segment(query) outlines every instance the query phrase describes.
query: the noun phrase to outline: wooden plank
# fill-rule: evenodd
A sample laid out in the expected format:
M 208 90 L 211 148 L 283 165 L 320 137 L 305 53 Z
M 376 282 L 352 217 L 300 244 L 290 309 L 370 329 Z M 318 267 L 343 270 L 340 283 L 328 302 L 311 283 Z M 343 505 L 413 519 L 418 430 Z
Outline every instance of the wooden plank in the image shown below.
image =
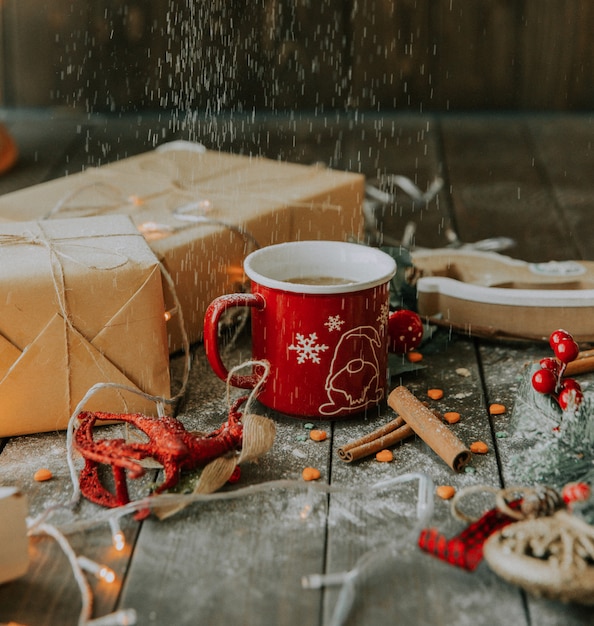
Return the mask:
M 242 42 L 251 29 L 251 39 L 247 47 L 240 47 L 240 60 L 244 56 L 251 62 L 248 73 L 252 90 L 251 99 L 237 101 L 238 106 L 248 109 L 253 102 L 258 109 L 278 111 L 298 109 L 317 112 L 340 109 L 348 96 L 349 82 L 349 54 L 346 43 L 348 35 L 347 6 L 339 0 L 331 0 L 321 3 L 312 3 L 306 0 L 293 1 L 281 0 L 271 0 L 260 4 L 255 14 L 257 19 L 249 25 L 245 24 Z
M 523 6 L 518 55 L 521 60 L 518 68 L 520 73 L 518 107 L 525 108 L 554 110 L 590 108 L 593 93 L 592 82 L 594 71 L 592 60 L 592 40 L 589 34 L 594 12 L 594 7 L 586 0 L 553 0 L 544 4 L 536 0 L 528 0 Z
M 528 139 L 527 130 L 521 118 L 507 116 L 495 117 L 480 116 L 468 119 L 454 116 L 441 119 L 447 176 L 455 209 L 455 219 L 462 241 L 499 236 L 511 237 L 516 241 L 516 246 L 508 252 L 512 256 L 528 261 L 546 261 L 578 258 L 577 248 L 569 235 L 567 225 L 559 214 L 558 204 L 547 179 L 536 165 L 537 155 Z
M 594 258 L 594 243 L 590 234 L 592 209 L 594 209 L 594 186 L 591 175 L 594 164 L 594 120 L 589 116 L 547 116 L 530 119 L 529 127 L 538 161 L 551 185 L 553 193 L 572 241 L 579 251 L 580 258 L 589 259 Z
M 422 110 L 427 106 L 431 106 L 432 88 L 432 64 L 434 53 L 431 49 L 432 34 L 429 29 L 429 3 L 410 0 L 397 3 L 373 0 L 352 3 L 350 18 L 351 36 L 352 83 L 347 104 L 354 108 L 375 111 L 383 109 Z
M 590 249 L 587 242 L 583 248 L 584 241 L 575 225 L 585 218 L 589 184 L 588 156 L 591 137 L 587 134 L 590 124 L 586 118 L 547 117 L 530 119 L 530 131 L 533 142 L 533 151 L 536 167 L 540 169 L 542 180 L 552 182 L 552 190 L 569 227 L 557 231 L 558 247 L 563 248 L 576 245 L 587 254 Z M 551 356 L 550 350 L 540 345 L 528 344 L 497 345 L 480 341 L 479 355 L 484 373 L 487 402 L 500 402 L 508 408 L 505 414 L 492 417 L 492 430 L 501 435 L 497 440 L 498 453 L 501 459 L 502 475 L 505 486 L 518 485 L 517 464 L 522 453 L 523 445 L 514 432 L 512 417 L 515 402 L 528 367 L 534 362 L 545 356 Z M 526 601 L 531 623 L 550 625 L 557 623 L 579 626 L 592 623 L 592 608 L 529 597 Z M 586 205 L 570 201 L 577 189 Z
M 511 109 L 515 108 L 516 92 L 517 23 L 520 17 L 521 5 L 513 0 L 481 0 L 468 3 L 463 0 L 442 0 L 432 4 L 429 27 L 431 34 L 429 42 L 432 48 L 429 62 L 432 93 L 432 99 L 420 102 L 428 110 L 440 110 L 444 111 L 482 109 Z

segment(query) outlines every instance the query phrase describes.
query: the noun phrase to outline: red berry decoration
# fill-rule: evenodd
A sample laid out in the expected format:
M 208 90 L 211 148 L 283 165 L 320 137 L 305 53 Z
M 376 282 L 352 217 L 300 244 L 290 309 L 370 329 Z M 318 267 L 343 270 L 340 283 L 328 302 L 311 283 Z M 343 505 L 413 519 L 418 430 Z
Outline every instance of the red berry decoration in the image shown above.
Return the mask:
M 389 347 L 390 351 L 399 354 L 404 354 L 416 348 L 421 342 L 423 334 L 423 325 L 421 319 L 417 313 L 406 309 L 402 309 L 390 313 L 388 323 Z
M 535 372 L 532 377 L 532 386 L 537 392 L 545 394 L 552 394 L 556 391 L 557 383 L 557 377 L 555 373 L 549 369 L 540 369 Z
M 562 490 L 561 494 L 564 501 L 568 506 L 575 502 L 584 501 L 588 500 L 590 498 L 591 490 L 589 485 L 584 482 L 573 482 L 565 485 Z
M 541 359 L 539 365 L 540 363 L 541 368 L 549 370 L 557 377 L 561 368 L 561 365 L 557 359 L 549 357 L 544 357 L 546 358 Z
M 555 354 L 555 358 L 546 357 L 540 360 L 540 369 L 533 374 L 531 381 L 533 387 L 537 392 L 554 396 L 562 410 L 577 410 L 584 397 L 579 383 L 573 379 L 563 377 L 567 365 L 579 356 L 579 347 L 569 332 L 559 329 L 550 334 L 549 343 Z
M 556 346 L 561 340 L 568 339 L 574 339 L 569 332 L 562 329 L 559 329 L 552 332 L 550 336 L 549 341 L 550 346 L 554 351 Z
M 579 348 L 576 342 L 571 338 L 567 338 L 561 340 L 555 345 L 554 350 L 556 356 L 562 363 L 566 364 L 576 359 L 579 352 Z
M 581 391 L 581 387 L 577 381 L 571 378 L 564 378 L 561 384 L 561 389 L 576 389 Z
M 564 410 L 571 410 L 576 411 L 583 400 L 583 394 L 581 389 L 573 387 L 566 387 L 561 389 L 557 397 L 557 400 L 560 406 Z

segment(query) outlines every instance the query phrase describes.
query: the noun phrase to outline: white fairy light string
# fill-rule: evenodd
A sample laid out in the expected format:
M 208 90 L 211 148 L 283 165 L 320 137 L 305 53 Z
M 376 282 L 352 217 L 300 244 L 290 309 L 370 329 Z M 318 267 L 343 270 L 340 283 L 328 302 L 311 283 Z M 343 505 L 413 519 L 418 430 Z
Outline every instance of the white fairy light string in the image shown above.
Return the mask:
M 327 574 L 312 574 L 302 579 L 302 588 L 307 589 L 318 589 L 324 586 L 341 586 L 341 588 L 329 626 L 341 626 L 345 621 L 354 603 L 356 596 L 356 586 L 359 579 L 367 572 L 391 556 L 396 556 L 398 551 L 398 545 L 382 545 L 363 554 L 352 569 L 347 571 Z M 372 485 L 372 489 L 379 489 L 415 480 L 419 480 L 416 509 L 417 521 L 410 533 L 416 539 L 421 529 L 426 527 L 433 513 L 434 505 L 433 495 L 434 487 L 432 480 L 427 476 L 421 473 L 407 473 L 392 479 L 388 479 Z

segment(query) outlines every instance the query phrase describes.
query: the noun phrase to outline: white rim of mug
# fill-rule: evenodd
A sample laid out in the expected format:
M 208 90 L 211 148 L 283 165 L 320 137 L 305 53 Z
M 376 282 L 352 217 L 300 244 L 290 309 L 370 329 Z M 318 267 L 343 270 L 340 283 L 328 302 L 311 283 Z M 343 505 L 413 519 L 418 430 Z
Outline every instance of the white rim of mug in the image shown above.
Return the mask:
M 366 245 L 339 241 L 307 240 L 276 244 L 261 248 L 249 254 L 244 261 L 244 271 L 251 281 L 271 289 L 304 294 L 336 294 L 357 292 L 384 284 L 396 274 L 396 263 L 393 258 L 383 251 Z M 362 276 L 363 270 L 373 270 L 373 275 L 368 271 L 369 276 L 344 284 L 317 285 L 294 282 L 286 282 L 286 279 L 294 279 L 298 277 L 290 274 L 286 268 L 295 266 L 279 262 L 280 257 L 290 257 L 298 250 L 309 252 L 308 258 L 316 258 L 311 256 L 317 251 L 323 251 L 325 256 L 332 255 L 342 255 L 343 262 L 349 260 L 348 268 L 355 268 Z M 278 275 L 274 277 L 266 275 L 258 266 L 264 262 L 273 265 Z M 349 271 L 331 273 L 334 277 L 350 279 Z M 325 270 L 323 263 L 319 263 L 313 271 L 321 273 Z

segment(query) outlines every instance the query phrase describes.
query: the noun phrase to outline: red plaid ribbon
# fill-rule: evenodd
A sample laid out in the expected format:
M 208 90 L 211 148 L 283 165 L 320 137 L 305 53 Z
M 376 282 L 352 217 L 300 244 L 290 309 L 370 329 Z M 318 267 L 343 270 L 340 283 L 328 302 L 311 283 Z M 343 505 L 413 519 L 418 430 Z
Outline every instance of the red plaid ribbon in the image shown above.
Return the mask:
M 495 508 L 488 511 L 479 519 L 471 524 L 460 534 L 452 538 L 448 539 L 434 528 L 424 529 L 419 536 L 418 545 L 423 550 L 450 564 L 470 571 L 474 571 L 483 558 L 483 545 L 490 535 L 511 523 L 519 521 Z M 516 510 L 520 507 L 522 500 L 516 500 L 509 503 L 510 508 Z

